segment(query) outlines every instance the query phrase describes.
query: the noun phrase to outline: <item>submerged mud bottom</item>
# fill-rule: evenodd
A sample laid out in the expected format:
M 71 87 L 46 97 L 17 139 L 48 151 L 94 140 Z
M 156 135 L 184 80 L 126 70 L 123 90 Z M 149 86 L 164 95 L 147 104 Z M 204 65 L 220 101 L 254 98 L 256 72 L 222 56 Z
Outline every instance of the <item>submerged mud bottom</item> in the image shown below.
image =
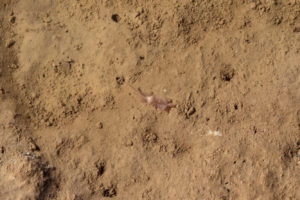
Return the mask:
M 298 188 L 300 159 L 300 84 L 299 17 L 300 3 L 296 1 L 227 1 L 223 0 L 181 1 L 115 1 L 1 0 L 0 5 L 0 194 L 0 199 L 16 200 L 33 199 L 57 200 L 98 199 L 217 199 L 300 199 Z M 166 98 L 159 102 L 163 106 L 170 105 L 169 113 L 143 103 L 128 85 L 152 92 L 159 97 L 167 97 L 173 100 L 172 105 Z

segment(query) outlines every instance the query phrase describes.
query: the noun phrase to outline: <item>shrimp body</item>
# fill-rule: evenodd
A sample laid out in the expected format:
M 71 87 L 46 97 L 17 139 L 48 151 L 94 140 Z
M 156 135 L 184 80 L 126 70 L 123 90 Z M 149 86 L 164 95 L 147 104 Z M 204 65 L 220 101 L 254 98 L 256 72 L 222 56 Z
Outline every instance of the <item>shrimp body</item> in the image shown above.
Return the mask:
M 175 107 L 175 106 L 172 102 L 172 100 L 167 100 L 169 99 L 162 97 L 164 98 L 158 98 L 152 94 L 147 94 L 143 92 L 142 92 L 140 88 L 138 88 L 138 90 L 143 99 L 144 102 L 153 106 L 157 109 L 159 109 L 168 112 L 172 109 L 171 108 Z

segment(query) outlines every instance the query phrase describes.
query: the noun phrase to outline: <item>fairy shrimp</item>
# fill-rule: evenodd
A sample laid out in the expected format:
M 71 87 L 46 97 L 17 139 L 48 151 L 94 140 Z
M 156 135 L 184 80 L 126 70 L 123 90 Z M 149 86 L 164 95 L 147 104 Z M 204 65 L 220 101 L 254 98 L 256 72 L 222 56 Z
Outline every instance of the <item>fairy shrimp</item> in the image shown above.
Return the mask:
M 173 108 L 177 106 L 173 104 L 171 99 L 168 99 L 164 97 L 160 98 L 159 98 L 151 93 L 147 93 L 143 92 L 140 88 L 136 89 L 133 86 L 129 85 L 130 87 L 140 95 L 144 103 L 151 105 L 157 109 L 159 109 L 165 111 L 169 113 L 169 111 Z

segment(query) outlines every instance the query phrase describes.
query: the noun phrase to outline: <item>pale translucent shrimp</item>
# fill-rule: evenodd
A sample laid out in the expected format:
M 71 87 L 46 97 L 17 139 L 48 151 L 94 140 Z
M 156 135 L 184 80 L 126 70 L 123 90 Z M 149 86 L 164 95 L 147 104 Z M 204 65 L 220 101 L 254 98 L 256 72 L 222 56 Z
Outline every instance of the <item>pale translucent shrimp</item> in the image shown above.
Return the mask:
M 129 85 L 132 89 L 136 91 L 141 96 L 143 101 L 148 104 L 153 106 L 157 109 L 159 109 L 168 112 L 173 108 L 177 106 L 173 104 L 171 99 L 168 99 L 164 97 L 160 98 L 157 97 L 151 93 L 149 94 L 142 92 L 142 91 L 139 87 L 138 90 L 137 90 L 130 85 Z

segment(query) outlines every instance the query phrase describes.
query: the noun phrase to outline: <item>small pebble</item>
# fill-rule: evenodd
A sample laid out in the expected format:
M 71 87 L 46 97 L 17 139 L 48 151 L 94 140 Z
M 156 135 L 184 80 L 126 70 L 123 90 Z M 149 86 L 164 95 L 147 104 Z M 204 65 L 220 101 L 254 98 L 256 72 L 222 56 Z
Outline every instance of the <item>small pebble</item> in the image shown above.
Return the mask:
M 15 23 L 16 19 L 15 15 L 14 17 L 13 15 L 10 19 L 10 21 L 13 25 Z
M 189 108 L 189 109 L 187 113 L 188 117 L 189 116 L 193 115 L 196 111 L 197 110 L 193 107 Z

